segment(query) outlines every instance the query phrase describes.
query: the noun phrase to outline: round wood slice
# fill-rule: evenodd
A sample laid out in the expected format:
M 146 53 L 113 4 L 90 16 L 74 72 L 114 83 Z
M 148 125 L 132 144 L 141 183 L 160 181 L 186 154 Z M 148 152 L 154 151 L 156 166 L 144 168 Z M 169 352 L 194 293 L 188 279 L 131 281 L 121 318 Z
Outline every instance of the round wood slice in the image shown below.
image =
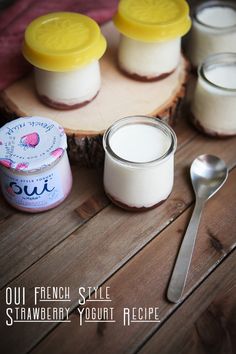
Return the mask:
M 10 119 L 21 116 L 29 116 L 36 115 L 51 118 L 63 126 L 68 136 L 69 154 L 71 159 L 77 161 L 82 165 L 93 166 L 99 165 L 103 159 L 104 154 L 102 146 L 102 135 L 107 128 L 115 121 L 126 116 L 138 114 L 160 117 L 173 126 L 180 101 L 184 97 L 189 65 L 186 59 L 182 56 L 179 67 L 176 71 L 164 80 L 153 82 L 140 82 L 127 77 L 119 71 L 117 67 L 116 56 L 119 38 L 118 34 L 112 23 L 108 23 L 103 26 L 102 30 L 108 41 L 108 48 L 101 62 L 102 87 L 97 97 L 87 105 L 81 108 L 67 111 L 62 111 L 50 108 L 40 102 L 34 90 L 33 79 L 32 75 L 16 82 L 1 93 L 1 97 L 2 103 L 5 113 L 8 112 Z

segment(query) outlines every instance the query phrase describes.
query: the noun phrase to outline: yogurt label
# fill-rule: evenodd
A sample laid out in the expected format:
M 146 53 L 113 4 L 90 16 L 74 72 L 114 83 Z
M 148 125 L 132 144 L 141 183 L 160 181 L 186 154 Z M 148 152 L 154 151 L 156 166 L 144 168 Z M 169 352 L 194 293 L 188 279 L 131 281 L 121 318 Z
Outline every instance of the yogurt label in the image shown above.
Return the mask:
M 62 156 L 67 147 L 67 142 L 65 133 L 62 127 L 60 127 L 57 123 L 42 117 L 23 117 L 13 121 L 11 121 L 1 128 L 0 133 L 0 164 L 10 169 L 18 171 L 20 170 L 27 172 L 39 171 L 51 165 Z
M 58 171 L 48 171 L 34 175 L 19 175 L 13 174 L 10 170 L 2 169 L 1 174 L 2 183 L 2 187 L 3 193 L 6 199 L 12 204 L 17 205 L 21 207 L 34 208 L 41 208 L 48 207 L 54 204 L 63 199 L 64 195 L 61 179 Z

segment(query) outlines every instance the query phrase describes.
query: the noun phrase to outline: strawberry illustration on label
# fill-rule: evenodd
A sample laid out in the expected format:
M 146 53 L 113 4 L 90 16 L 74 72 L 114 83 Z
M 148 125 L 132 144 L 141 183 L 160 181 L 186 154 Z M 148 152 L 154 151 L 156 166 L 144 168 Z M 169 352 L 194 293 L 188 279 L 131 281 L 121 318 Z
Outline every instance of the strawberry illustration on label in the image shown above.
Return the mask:
M 15 194 L 12 188 L 12 187 L 9 186 L 7 189 L 7 193 L 13 196 L 15 196 Z
M 27 168 L 29 164 L 27 163 L 18 163 L 16 166 L 16 170 L 23 170 Z
M 29 134 L 28 134 L 22 137 L 21 137 L 20 141 L 20 145 L 26 148 L 35 148 L 38 144 L 40 140 L 38 133 L 34 132 Z
M 61 148 L 57 148 L 57 149 L 51 152 L 51 155 L 55 157 L 56 158 L 62 157 L 60 156 L 63 154 L 64 150 Z
M 10 159 L 0 159 L 0 164 L 7 168 L 11 168 L 12 164 L 13 166 L 13 161 Z

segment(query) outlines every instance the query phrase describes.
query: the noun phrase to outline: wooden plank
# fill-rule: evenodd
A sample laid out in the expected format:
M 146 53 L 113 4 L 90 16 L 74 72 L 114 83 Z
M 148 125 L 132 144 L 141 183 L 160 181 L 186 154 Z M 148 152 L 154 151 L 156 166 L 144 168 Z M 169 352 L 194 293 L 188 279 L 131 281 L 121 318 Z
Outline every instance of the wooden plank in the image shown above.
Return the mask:
M 164 349 L 167 340 L 171 343 L 172 339 L 165 330 L 165 322 L 169 317 L 174 323 L 171 327 L 171 335 L 173 332 L 173 342 L 178 336 L 178 327 L 185 327 L 185 321 L 193 321 L 207 307 L 219 292 L 232 286 L 232 280 L 236 281 L 234 272 L 236 259 L 235 254 L 233 259 L 228 260 L 219 267 L 219 271 L 208 281 L 208 276 L 235 246 L 235 238 L 236 220 L 235 216 L 236 200 L 236 191 L 233 187 L 236 176 L 236 168 L 232 173 L 227 184 L 208 204 L 205 210 L 200 228 L 184 296 L 186 298 L 202 283 L 194 296 L 191 295 L 187 301 L 182 301 L 183 305 L 170 304 L 165 298 L 166 290 L 171 271 L 183 233 L 190 216 L 189 210 L 184 213 L 147 246 L 124 267 L 103 285 L 103 289 L 109 285 L 111 292 L 112 306 L 115 310 L 116 323 L 108 323 L 103 331 L 103 335 L 98 334 L 99 324 L 95 323 L 83 323 L 82 328 L 79 324 L 80 319 L 77 312 L 70 316 L 72 322 L 68 324 L 63 324 L 58 327 L 32 351 L 35 354 L 52 352 L 69 353 L 75 348 L 77 353 L 115 354 L 127 352 L 132 353 L 136 352 L 145 340 L 164 323 L 163 330 L 165 334 L 159 347 L 160 351 L 155 349 L 158 341 L 158 331 L 154 343 L 147 353 L 166 353 Z M 128 327 L 123 326 L 123 308 L 158 306 L 160 310 L 160 323 L 135 323 Z M 86 307 L 106 307 L 107 305 L 86 302 Z M 212 240 L 212 233 L 217 241 L 223 248 L 219 249 Z M 227 200 L 227 209 L 222 210 L 219 206 Z M 182 316 L 177 314 L 184 307 L 186 302 L 187 307 Z M 173 351 L 174 346 L 170 346 L 169 354 L 180 351 Z
M 157 234 L 182 213 L 193 200 L 193 195 L 190 185 L 187 171 L 191 162 L 196 156 L 205 152 L 214 153 L 224 158 L 231 167 L 236 164 L 235 155 L 236 137 L 220 141 L 199 136 L 192 142 L 181 149 L 181 154 L 177 154 L 176 175 L 174 190 L 169 200 L 160 207 L 145 213 L 128 213 L 111 205 L 106 208 L 87 223 L 68 237 L 38 262 L 31 267 L 14 281 L 11 286 L 21 285 L 31 289 L 35 286 L 45 285 L 71 286 L 72 307 L 77 304 L 78 292 L 78 286 L 93 286 L 101 284 L 123 265 Z M 23 352 L 28 350 L 53 328 L 54 324 L 35 324 L 26 331 L 24 336 L 20 336 L 9 328 L 8 340 L 12 349 L 17 347 L 17 352 Z M 178 246 L 178 242 L 184 226 L 178 225 L 178 237 L 173 238 L 174 242 L 167 250 L 168 254 L 163 255 L 168 277 L 170 268 Z M 216 235 L 215 225 L 220 229 L 219 218 L 213 222 L 211 233 Z M 234 203 L 232 199 L 233 193 L 225 187 L 230 199 L 230 203 Z M 33 300 L 32 291 L 28 299 L 29 307 Z M 216 211 L 222 209 L 219 200 Z M 166 283 L 164 270 L 161 275 Z M 162 281 L 161 278 L 156 280 L 157 284 Z M 215 251 L 217 261 L 219 252 Z M 143 264 L 149 264 L 149 258 Z M 230 220 L 232 227 L 235 220 Z M 22 332 L 26 328 L 22 325 Z M 226 222 L 228 217 L 224 214 Z M 208 259 L 211 260 L 211 254 Z
M 104 194 L 102 190 L 102 178 L 101 171 L 96 171 L 92 170 L 88 171 L 74 168 L 74 180 L 72 192 L 65 202 L 57 208 L 47 212 L 33 215 L 15 211 L 12 207 L 6 207 L 5 216 L 1 219 L 0 228 L 0 242 L 1 246 L 0 251 L 0 267 L 1 271 L 0 280 L 0 286 L 2 287 L 36 261 L 57 244 L 67 237 L 71 233 L 109 203 L 108 201 L 104 199 Z M 84 209 L 87 204 L 93 204 L 93 208 L 85 216 Z M 97 200 L 99 195 L 100 201 Z
M 236 350 L 236 340 L 235 336 L 236 330 L 236 325 L 235 320 L 236 316 L 235 295 L 235 266 L 231 273 L 231 275 L 233 271 L 234 281 L 231 282 L 231 286 L 228 291 L 226 286 L 223 291 L 204 312 L 197 320 L 193 327 L 196 328 L 197 336 L 197 342 L 196 349 L 207 350 L 208 354 L 212 354 L 218 351 L 221 354 L 234 353 Z
M 87 220 L 109 204 L 104 198 L 102 187 L 102 171 L 80 170 L 75 165 L 73 169 L 74 179 L 74 184 L 72 192 L 69 198 L 59 207 L 46 213 L 35 215 L 31 215 L 15 211 L 14 209 L 7 205 L 3 198 L 0 199 L 0 205 L 2 205 L 2 213 L 0 219 L 0 269 L 2 270 L 0 278 L 0 286 L 1 288 L 49 251 Z M 176 130 L 179 142 L 179 149 L 192 140 L 197 133 L 192 129 L 186 121 L 180 117 Z M 87 218 L 80 218 L 86 206 Z
M 16 211 L 8 205 L 8 204 L 4 199 L 1 192 L 0 193 L 0 224 L 3 223 L 13 215 Z
M 235 299 L 236 275 L 235 271 L 236 263 L 236 251 L 233 251 L 227 258 L 199 287 L 150 339 L 139 352 L 141 354 L 150 354 L 154 353 L 172 354 L 175 352 L 179 354 L 216 354 L 230 354 L 235 352 L 236 346 L 235 334 L 236 328 L 235 318 L 236 314 Z
M 189 106 L 187 102 L 183 101 L 182 104 L 181 108 L 179 111 L 179 113 L 176 118 L 176 123 L 173 128 L 177 136 L 177 151 L 179 151 L 184 145 L 188 143 L 195 137 L 199 135 L 199 133 L 192 125 L 189 121 Z

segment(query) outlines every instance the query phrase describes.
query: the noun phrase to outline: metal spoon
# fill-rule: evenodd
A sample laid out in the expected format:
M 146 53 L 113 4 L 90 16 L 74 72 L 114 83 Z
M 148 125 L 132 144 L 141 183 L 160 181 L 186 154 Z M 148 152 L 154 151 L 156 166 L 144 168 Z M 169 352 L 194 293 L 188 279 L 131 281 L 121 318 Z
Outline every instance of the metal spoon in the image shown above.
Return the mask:
M 194 210 L 180 248 L 179 252 L 168 288 L 167 295 L 168 300 L 175 303 L 179 302 L 181 298 L 184 289 L 191 260 L 198 228 L 203 207 L 206 201 L 211 197 L 222 187 L 228 176 L 228 170 L 224 161 L 213 155 L 201 155 L 194 160 L 191 166 L 190 171 L 191 179 L 196 198 Z

